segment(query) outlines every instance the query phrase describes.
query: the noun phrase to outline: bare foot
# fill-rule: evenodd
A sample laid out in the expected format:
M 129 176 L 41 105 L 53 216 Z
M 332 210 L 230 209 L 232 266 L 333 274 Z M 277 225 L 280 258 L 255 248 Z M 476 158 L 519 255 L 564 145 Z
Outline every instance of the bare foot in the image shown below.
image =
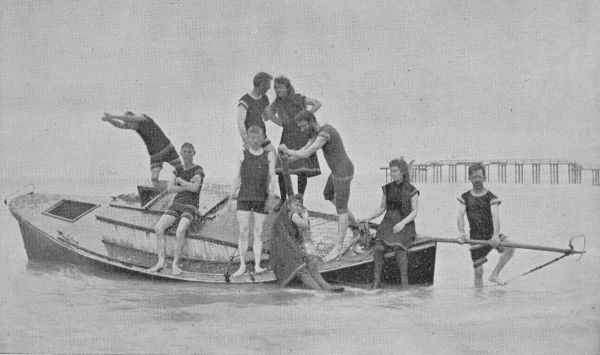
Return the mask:
M 489 277 L 489 281 L 497 285 L 502 286 L 506 285 L 507 283 L 507 282 L 500 280 L 499 276 L 497 275 L 492 275 Z
M 176 263 L 173 263 L 172 266 L 172 274 L 174 275 L 178 275 L 182 273 L 182 271 Z
M 152 267 L 146 270 L 149 272 L 159 272 L 163 270 L 165 266 L 164 263 L 164 261 L 159 261 L 157 264 Z
M 241 264 L 240 268 L 232 275 L 234 277 L 238 277 L 244 274 L 246 270 L 245 264 Z
M 260 267 L 260 266 L 255 265 L 254 269 L 254 273 L 257 274 L 263 273 L 265 270 L 265 269 Z
M 326 262 L 328 262 L 335 259 L 340 256 L 341 248 L 342 247 L 336 246 L 325 256 L 323 257 L 323 261 Z

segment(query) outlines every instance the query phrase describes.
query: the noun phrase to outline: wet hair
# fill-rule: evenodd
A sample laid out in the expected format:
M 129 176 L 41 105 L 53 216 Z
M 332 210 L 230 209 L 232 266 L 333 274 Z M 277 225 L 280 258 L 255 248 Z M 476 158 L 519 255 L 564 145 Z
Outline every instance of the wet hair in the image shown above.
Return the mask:
M 389 167 L 397 167 L 400 171 L 403 176 L 403 182 L 405 182 L 409 183 L 410 181 L 410 172 L 409 167 L 405 160 L 402 158 L 394 158 L 396 159 L 392 159 L 389 163 Z
M 301 194 L 296 194 L 294 195 L 289 197 L 288 200 L 290 204 L 293 202 L 297 201 L 303 204 L 303 195 Z
M 190 143 L 188 142 L 186 142 L 182 144 L 181 149 L 182 151 L 185 148 L 190 148 L 195 151 L 195 147 Z
M 259 73 L 255 75 L 253 79 L 253 83 L 254 87 L 257 87 L 264 83 L 268 83 L 271 79 L 272 81 L 272 76 L 269 74 L 265 72 L 259 72 Z
M 274 85 L 283 85 L 287 88 L 288 92 L 288 96 L 292 96 L 295 94 L 295 90 L 291 82 L 288 78 L 283 76 L 279 76 L 274 79 Z
M 301 122 L 306 121 L 309 123 L 314 122 L 316 122 L 316 118 L 312 112 L 307 110 L 304 110 L 300 112 L 294 117 L 295 122 L 298 124 Z
M 247 129 L 247 133 L 250 134 L 255 134 L 264 136 L 264 133 L 262 128 L 258 126 L 254 125 L 252 126 L 251 126 Z
M 479 170 L 481 170 L 485 179 L 486 175 L 486 170 L 483 164 L 479 162 L 477 162 L 471 164 L 468 169 L 468 175 L 470 176 Z
M 132 116 L 136 115 L 131 111 L 127 111 L 123 114 L 125 115 L 129 115 Z

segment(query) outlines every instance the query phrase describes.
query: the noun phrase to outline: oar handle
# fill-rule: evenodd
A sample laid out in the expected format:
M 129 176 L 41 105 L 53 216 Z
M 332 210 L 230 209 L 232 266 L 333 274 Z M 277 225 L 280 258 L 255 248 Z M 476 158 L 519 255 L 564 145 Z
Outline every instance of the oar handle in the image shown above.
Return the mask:
M 500 242 L 498 246 L 521 249 L 526 249 L 544 251 L 555 252 L 567 254 L 581 254 L 585 253 L 585 250 L 580 251 L 572 249 L 559 248 L 525 244 L 509 242 Z M 460 244 L 457 239 L 453 238 L 444 238 L 426 237 L 431 241 L 445 243 L 453 243 Z M 466 239 L 464 243 L 466 244 L 492 246 L 492 242 L 485 240 L 480 240 Z

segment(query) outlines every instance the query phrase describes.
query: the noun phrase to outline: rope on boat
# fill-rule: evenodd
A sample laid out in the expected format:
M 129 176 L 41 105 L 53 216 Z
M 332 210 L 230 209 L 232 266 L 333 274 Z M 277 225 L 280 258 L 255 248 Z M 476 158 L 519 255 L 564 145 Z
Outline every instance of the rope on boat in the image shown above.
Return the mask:
M 20 188 L 6 196 L 5 196 L 4 200 L 4 204 L 7 205 L 8 203 L 8 198 L 25 189 L 26 188 L 31 187 L 31 191 L 28 193 L 30 194 L 34 192 L 35 185 L 32 183 L 33 184 L 29 184 Z
M 577 261 L 578 261 L 582 258 L 585 251 L 586 243 L 586 239 L 584 235 L 577 235 L 579 236 L 572 237 L 569 241 L 569 251 L 558 257 L 545 263 L 535 267 L 522 274 L 515 277 L 505 282 L 506 284 L 524 276 L 539 270 L 566 257 L 576 253 L 580 255 Z M 583 238 L 583 248 L 579 251 L 575 251 L 573 244 L 573 239 Z

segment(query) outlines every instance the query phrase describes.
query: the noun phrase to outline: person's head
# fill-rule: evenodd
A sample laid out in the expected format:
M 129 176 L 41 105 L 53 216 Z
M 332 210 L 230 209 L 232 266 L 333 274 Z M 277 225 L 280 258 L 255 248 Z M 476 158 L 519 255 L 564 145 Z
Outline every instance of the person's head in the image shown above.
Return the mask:
M 301 194 L 296 194 L 288 198 L 288 205 L 289 209 L 295 211 L 299 211 L 302 209 L 303 205 L 303 195 Z
M 254 90 L 256 90 L 258 94 L 262 95 L 264 94 L 270 89 L 271 85 L 272 76 L 270 74 L 263 72 L 261 72 L 255 75 L 253 80 Z
M 135 114 L 131 111 L 126 111 L 124 114 L 124 115 L 129 116 L 135 116 Z
M 469 179 L 475 188 L 476 187 L 482 187 L 486 177 L 486 173 L 485 168 L 482 163 L 477 162 L 479 163 L 474 163 L 469 166 L 468 171 Z
M 294 118 L 295 121 L 302 131 L 308 131 L 310 136 L 312 136 L 317 132 L 316 123 L 316 118 L 312 112 L 307 110 L 303 110 L 297 114 Z
M 254 126 L 250 126 L 247 130 L 248 140 L 247 144 L 253 149 L 259 149 L 264 141 L 265 138 L 263 129 L 260 127 L 253 125 Z
M 289 79 L 283 76 L 280 76 L 275 78 L 273 82 L 274 84 L 274 89 L 277 95 L 277 97 L 283 99 L 290 95 L 294 95 L 295 94 L 295 90 L 291 83 Z
M 186 143 L 182 144 L 180 153 L 183 160 L 186 161 L 191 162 L 193 159 L 194 154 L 195 156 L 195 150 L 194 146 L 190 143 L 188 142 L 184 142 Z
M 409 166 L 403 158 L 397 158 L 389 161 L 390 174 L 393 181 L 400 183 L 405 182 L 410 183 L 410 175 Z

